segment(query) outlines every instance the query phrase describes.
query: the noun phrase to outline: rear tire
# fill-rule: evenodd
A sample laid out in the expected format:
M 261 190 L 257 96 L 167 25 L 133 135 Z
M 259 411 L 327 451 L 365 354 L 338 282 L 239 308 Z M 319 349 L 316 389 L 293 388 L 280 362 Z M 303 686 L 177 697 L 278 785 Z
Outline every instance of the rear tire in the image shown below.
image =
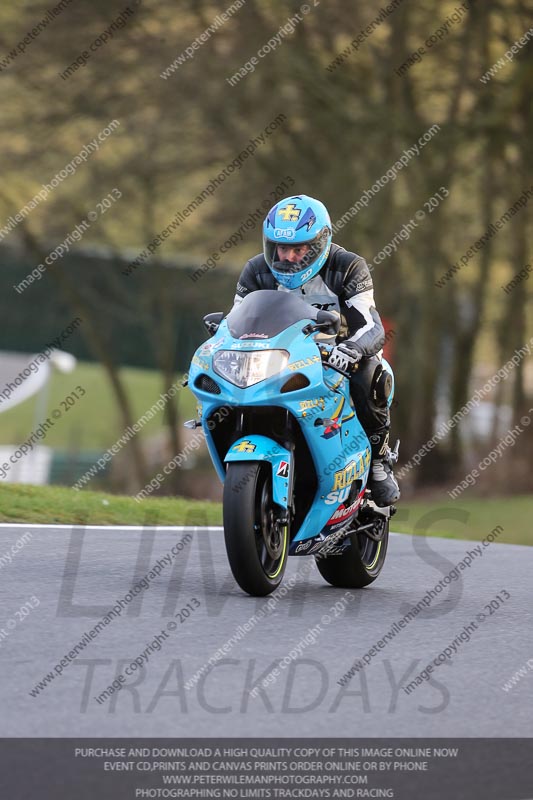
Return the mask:
M 281 582 L 286 567 L 289 545 L 289 526 L 279 528 L 274 521 L 279 509 L 272 501 L 272 471 L 269 462 L 229 462 L 224 484 L 223 501 L 223 517 L 225 544 L 231 571 L 240 588 L 252 596 L 266 596 L 276 589 Z
M 378 542 L 362 533 L 354 532 L 349 534 L 350 547 L 340 555 L 334 555 L 315 558 L 319 572 L 325 580 L 333 586 L 341 588 L 362 588 L 372 583 L 379 575 L 383 567 L 387 551 L 389 532 L 389 518 L 384 518 L 383 523 L 380 523 L 382 539 Z

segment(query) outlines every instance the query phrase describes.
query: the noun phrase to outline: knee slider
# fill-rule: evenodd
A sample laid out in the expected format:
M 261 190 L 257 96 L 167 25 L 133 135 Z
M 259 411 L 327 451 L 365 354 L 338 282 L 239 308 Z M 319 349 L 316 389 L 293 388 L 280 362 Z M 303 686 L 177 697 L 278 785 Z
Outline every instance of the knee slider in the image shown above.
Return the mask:
M 381 366 L 376 369 L 373 377 L 371 390 L 373 399 L 375 403 L 378 407 L 386 407 L 393 390 L 393 379 L 391 374 Z

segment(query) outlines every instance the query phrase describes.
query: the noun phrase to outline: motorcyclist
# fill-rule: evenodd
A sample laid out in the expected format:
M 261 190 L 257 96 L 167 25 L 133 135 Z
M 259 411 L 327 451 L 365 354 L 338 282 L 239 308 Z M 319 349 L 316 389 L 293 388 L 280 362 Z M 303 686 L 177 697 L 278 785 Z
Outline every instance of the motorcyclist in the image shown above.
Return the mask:
M 332 242 L 332 225 L 327 209 L 321 202 L 306 195 L 287 197 L 274 205 L 265 218 L 263 226 L 263 252 L 250 259 L 242 269 L 234 301 L 237 305 L 250 292 L 261 289 L 275 289 L 294 293 L 315 307 L 340 313 L 346 324 L 346 338 L 342 339 L 342 330 L 329 357 L 331 363 L 344 369 L 358 365 L 350 380 L 350 392 L 361 424 L 371 442 L 372 460 L 369 485 L 375 504 L 382 507 L 395 503 L 400 498 L 400 491 L 388 460 L 390 417 L 387 401 L 393 384 L 390 375 L 382 366 L 381 353 L 385 338 L 384 328 L 375 306 L 372 280 L 368 265 L 362 257 Z

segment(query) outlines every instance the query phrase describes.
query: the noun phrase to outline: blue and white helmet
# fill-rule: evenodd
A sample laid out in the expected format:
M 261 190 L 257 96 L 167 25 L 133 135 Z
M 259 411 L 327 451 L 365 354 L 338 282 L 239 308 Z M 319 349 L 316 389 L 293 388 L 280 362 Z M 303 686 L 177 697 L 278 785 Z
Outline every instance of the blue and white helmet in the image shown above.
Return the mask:
M 288 289 L 299 288 L 318 274 L 328 256 L 332 240 L 332 228 L 329 214 L 323 203 L 306 195 L 298 195 L 283 199 L 271 208 L 263 224 L 263 252 L 267 264 L 278 283 Z M 279 259 L 277 248 L 279 244 L 295 247 L 299 245 L 308 245 L 310 249 L 298 264 Z

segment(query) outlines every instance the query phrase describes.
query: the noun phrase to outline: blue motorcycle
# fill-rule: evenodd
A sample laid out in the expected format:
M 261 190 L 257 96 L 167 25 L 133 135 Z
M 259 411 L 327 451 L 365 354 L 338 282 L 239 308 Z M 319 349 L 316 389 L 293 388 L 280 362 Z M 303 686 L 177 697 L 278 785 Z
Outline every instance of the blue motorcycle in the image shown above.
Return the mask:
M 275 590 L 282 580 L 288 556 L 314 555 L 321 575 L 334 587 L 361 588 L 375 581 L 382 569 L 387 551 L 390 517 L 396 508 L 376 508 L 366 487 L 371 459 L 370 443 L 358 420 L 349 391 L 349 375 L 327 363 L 340 323 L 338 314 L 316 309 L 287 291 L 261 290 L 251 293 L 224 318 L 224 313 L 208 314 L 203 320 L 211 337 L 194 353 L 187 381 L 198 402 L 198 418 L 184 424 L 191 428 L 202 427 L 212 461 L 223 484 L 223 518 L 225 543 L 231 571 L 240 587 L 252 596 L 265 596 Z M 399 441 L 390 456 L 391 463 L 397 460 Z

